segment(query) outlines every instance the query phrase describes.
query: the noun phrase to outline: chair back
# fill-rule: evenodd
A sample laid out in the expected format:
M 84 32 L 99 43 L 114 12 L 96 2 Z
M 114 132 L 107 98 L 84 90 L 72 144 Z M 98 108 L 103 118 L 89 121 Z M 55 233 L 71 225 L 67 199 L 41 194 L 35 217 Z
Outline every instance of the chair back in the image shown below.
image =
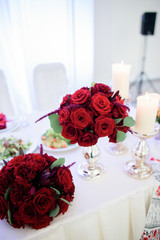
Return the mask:
M 54 109 L 59 106 L 61 100 L 65 93 L 67 89 L 67 80 L 66 71 L 64 65 L 61 63 L 51 63 L 47 64 L 40 64 L 36 66 L 33 72 L 33 77 L 35 94 L 36 106 L 36 110 L 41 110 Z
M 14 115 L 14 111 L 12 103 L 11 98 L 8 87 L 6 81 L 4 74 L 2 70 L 0 70 L 0 113 L 2 113 L 6 115 L 12 116 Z

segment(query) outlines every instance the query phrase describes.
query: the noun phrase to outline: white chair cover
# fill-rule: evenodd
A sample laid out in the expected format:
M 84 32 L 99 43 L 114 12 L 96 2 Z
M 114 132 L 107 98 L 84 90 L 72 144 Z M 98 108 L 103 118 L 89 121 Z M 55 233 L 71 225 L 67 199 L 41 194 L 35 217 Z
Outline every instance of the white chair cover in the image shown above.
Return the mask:
M 4 113 L 2 114 L 13 116 L 14 114 L 13 106 L 11 100 L 10 93 L 9 95 L 9 90 L 6 83 L 5 78 L 5 77 L 2 70 L 0 70 L 0 113 Z
M 33 75 L 33 77 L 35 93 L 36 106 L 36 110 L 46 110 L 51 109 L 53 110 L 58 107 L 63 97 L 67 92 L 67 82 L 66 71 L 64 65 L 61 63 L 52 63 L 48 64 L 41 64 L 35 67 Z

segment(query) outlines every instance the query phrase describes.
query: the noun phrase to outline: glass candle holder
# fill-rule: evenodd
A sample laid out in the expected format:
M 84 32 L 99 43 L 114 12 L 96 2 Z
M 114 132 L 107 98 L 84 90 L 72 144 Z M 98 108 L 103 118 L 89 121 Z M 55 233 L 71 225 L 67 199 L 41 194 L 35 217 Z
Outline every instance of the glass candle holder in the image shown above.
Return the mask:
M 139 138 L 138 142 L 132 151 L 133 160 L 129 161 L 125 164 L 125 169 L 128 174 L 132 177 L 139 179 L 143 179 L 147 178 L 152 175 L 152 168 L 150 164 L 146 162 L 148 160 L 150 152 L 149 147 L 146 141 L 146 139 L 151 138 L 158 134 L 159 132 L 159 128 L 157 127 L 155 127 L 153 132 L 148 134 L 141 134 L 133 130 L 133 134 L 137 137 Z

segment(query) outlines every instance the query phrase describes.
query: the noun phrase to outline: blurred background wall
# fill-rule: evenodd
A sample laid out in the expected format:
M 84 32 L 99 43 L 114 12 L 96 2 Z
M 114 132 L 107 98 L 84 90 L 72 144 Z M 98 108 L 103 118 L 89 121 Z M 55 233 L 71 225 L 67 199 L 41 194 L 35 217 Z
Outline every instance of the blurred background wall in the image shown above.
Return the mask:
M 157 12 L 155 31 L 154 36 L 148 36 L 146 63 L 145 70 L 151 80 L 160 79 L 160 0 L 136 0 L 132 1 L 128 0 L 31 0 L 0 0 L 0 69 L 3 73 L 4 77 L 9 90 L 14 110 L 16 115 L 29 113 L 36 109 L 36 104 L 33 74 L 34 70 L 38 65 L 59 62 L 65 65 L 68 82 L 68 88 L 64 89 L 70 93 L 83 86 L 90 86 L 91 81 L 102 82 L 110 85 L 112 76 L 111 69 L 113 63 L 119 63 L 122 61 L 127 64 L 131 64 L 131 74 L 130 81 L 134 81 L 141 68 L 142 55 L 143 51 L 144 36 L 140 34 L 141 22 L 141 17 L 144 12 Z M 53 88 L 57 88 L 57 84 L 54 84 Z
M 144 36 L 140 34 L 141 24 L 141 17 L 144 12 L 157 12 L 155 28 L 155 34 L 148 36 L 147 47 L 146 60 L 146 64 L 145 69 L 149 78 L 154 79 L 160 79 L 160 10 L 160 0 L 143 0 L 139 1 L 137 0 L 133 1 L 123 0 L 95 0 L 94 13 L 95 18 L 94 33 L 95 38 L 94 43 L 94 77 L 95 81 L 109 82 L 111 78 L 111 65 L 112 63 L 124 61 L 127 64 L 131 64 L 131 81 L 135 81 L 134 80 L 140 72 L 141 68 L 141 64 L 143 51 L 144 40 Z

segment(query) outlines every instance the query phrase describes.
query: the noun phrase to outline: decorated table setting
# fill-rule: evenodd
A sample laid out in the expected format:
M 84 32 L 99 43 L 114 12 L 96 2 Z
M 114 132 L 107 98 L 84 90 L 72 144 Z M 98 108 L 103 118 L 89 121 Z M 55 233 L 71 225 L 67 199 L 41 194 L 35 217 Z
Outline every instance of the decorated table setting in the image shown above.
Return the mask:
M 9 116 L 9 117 L 4 114 L 5 113 L 0 113 L 0 134 L 2 134 L 8 132 L 13 131 L 19 127 L 20 123 L 19 119 L 17 117 L 13 116 Z
M 141 125 L 141 113 L 138 109 L 145 106 L 137 106 L 137 110 L 133 110 L 133 118 L 132 113 L 121 97 L 118 91 L 113 93 L 109 86 L 99 83 L 93 83 L 91 87 L 84 87 L 71 94 L 67 94 L 58 108 L 47 114 L 35 113 L 28 117 L 30 124 L 25 128 L 19 128 L 13 132 L 22 138 L 26 135 L 31 137 L 37 147 L 29 153 L 20 148 L 18 154 L 10 160 L 6 160 L 0 174 L 0 239 L 12 240 L 79 239 L 121 239 L 125 240 L 151 239 L 157 227 L 156 235 L 158 238 L 158 226 L 151 226 L 154 231 L 150 234 L 145 225 L 147 212 L 150 211 L 150 205 L 155 186 L 158 187 L 157 182 L 158 177 L 160 152 L 155 146 L 160 141 L 155 138 L 159 131 L 159 127 L 155 130 L 154 126 L 159 100 L 155 100 L 157 105 L 153 113 L 153 117 L 149 119 L 145 126 Z M 149 96 L 149 102 L 152 102 L 150 97 L 155 99 L 157 95 Z M 143 130 L 152 124 L 148 132 Z M 142 152 L 142 146 L 146 148 Z
M 38 143 L 36 133 L 35 135 L 30 133 L 30 131 L 33 125 L 33 123 L 28 123 L 29 127 L 30 130 L 28 132 L 28 128 L 23 128 L 21 124 L 21 122 L 18 117 L 8 116 L 2 113 L 0 115 L 1 119 L 0 120 L 0 127 L 1 125 L 0 132 L 0 167 L 2 168 L 3 164 L 4 166 L 4 161 L 6 161 L 11 160 L 14 156 L 19 155 L 19 148 L 23 148 L 24 153 L 29 153 L 34 151 L 37 147 Z

